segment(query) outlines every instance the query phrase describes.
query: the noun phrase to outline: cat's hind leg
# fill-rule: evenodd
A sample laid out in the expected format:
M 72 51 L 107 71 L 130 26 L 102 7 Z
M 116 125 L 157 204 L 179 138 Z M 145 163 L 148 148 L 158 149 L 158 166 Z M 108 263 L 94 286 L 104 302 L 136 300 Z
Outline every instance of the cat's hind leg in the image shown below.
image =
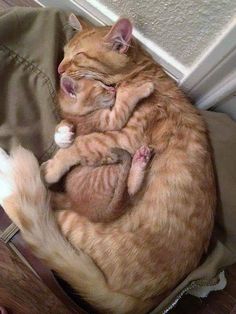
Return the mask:
M 128 192 L 130 196 L 132 196 L 136 194 L 139 190 L 140 189 L 144 179 L 145 175 L 150 159 L 152 155 L 152 151 L 149 147 L 145 146 L 141 146 L 136 152 L 133 157 L 131 166 L 128 179 L 128 184 L 127 182 L 128 188 Z
M 71 167 L 79 164 L 93 166 L 97 166 L 107 164 L 111 164 L 119 162 L 117 154 L 113 154 L 106 143 L 101 145 L 97 143 L 93 146 L 95 146 L 94 152 L 88 149 L 89 142 L 90 136 L 83 136 L 78 138 L 82 139 L 77 143 L 76 141 L 69 147 L 65 149 L 59 149 L 52 159 L 47 161 L 41 165 L 41 170 L 45 180 L 48 184 L 52 184 L 58 182 L 64 174 L 68 172 Z M 103 155 L 99 150 L 100 145 L 104 150 Z M 88 142 L 85 141 L 88 137 Z M 95 152 L 98 147 L 98 152 Z M 86 156 L 91 155 L 88 157 Z
M 93 222 L 108 222 L 118 218 L 124 213 L 129 197 L 127 187 L 127 181 L 130 170 L 132 158 L 128 152 L 122 149 L 117 148 L 113 148 L 110 153 L 112 158 L 118 160 L 117 164 L 99 167 L 88 167 L 76 168 L 67 176 L 65 193 L 52 193 L 51 198 L 51 204 L 54 210 L 61 210 L 63 209 L 76 211 L 81 215 L 86 217 Z M 90 199 L 92 194 L 93 200 Z
M 116 131 L 112 131 L 104 133 L 94 133 L 81 136 L 77 136 L 73 144 L 69 147 L 65 149 L 59 149 L 53 158 L 43 164 L 43 173 L 46 182 L 50 184 L 57 182 L 71 167 L 80 164 L 82 165 L 95 166 L 118 163 L 118 159 L 114 158 L 115 154 L 111 155 L 111 147 L 121 148 L 128 151 L 132 155 L 135 151 L 138 144 L 143 137 L 142 128 L 135 131 L 136 135 L 134 140 L 132 134 L 133 130 L 129 129 L 125 132 Z
M 131 155 L 126 151 L 122 149 L 118 148 L 113 148 L 112 150 L 111 148 L 111 153 L 115 155 L 113 159 L 117 158 L 119 160 L 120 164 L 121 165 L 113 165 L 113 167 L 119 167 L 119 170 L 117 174 L 117 183 L 115 189 L 114 194 L 111 201 L 107 207 L 106 210 L 102 211 L 102 217 L 101 221 L 107 222 L 115 219 L 121 216 L 124 212 L 129 199 L 129 196 L 127 186 L 128 177 L 130 172 L 131 164 Z

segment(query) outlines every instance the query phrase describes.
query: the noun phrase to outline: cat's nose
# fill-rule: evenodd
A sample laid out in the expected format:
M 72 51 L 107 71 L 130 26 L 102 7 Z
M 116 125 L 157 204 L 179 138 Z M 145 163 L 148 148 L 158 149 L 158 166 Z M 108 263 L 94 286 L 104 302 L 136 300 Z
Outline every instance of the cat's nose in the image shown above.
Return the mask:
M 60 75 L 64 73 L 65 71 L 65 66 L 63 62 L 61 62 L 58 67 L 58 72 Z

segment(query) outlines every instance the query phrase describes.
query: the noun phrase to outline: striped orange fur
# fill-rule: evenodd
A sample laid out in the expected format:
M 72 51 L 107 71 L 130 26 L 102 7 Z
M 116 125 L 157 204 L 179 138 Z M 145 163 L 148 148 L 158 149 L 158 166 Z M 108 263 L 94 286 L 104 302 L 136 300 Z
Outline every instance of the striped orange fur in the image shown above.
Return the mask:
M 129 153 L 121 149 L 113 149 L 112 151 L 117 163 L 112 165 L 106 165 L 98 167 L 77 167 L 70 172 L 66 177 L 65 184 L 65 192 L 56 192 L 52 194 L 52 204 L 55 209 L 69 209 L 75 211 L 81 215 L 85 216 L 94 222 L 107 222 L 116 219 L 124 213 L 128 203 L 141 187 L 149 160 L 151 156 L 151 151 L 146 147 L 140 147 L 132 161 Z M 61 114 L 64 119 L 57 127 L 56 129 L 66 126 L 71 129 L 75 129 L 76 136 L 79 136 L 97 131 L 102 132 L 109 130 L 119 130 L 126 124 L 134 109 L 140 100 L 150 95 L 153 91 L 153 84 L 150 82 L 139 84 L 121 84 L 118 89 L 116 100 L 115 97 L 115 89 L 107 86 L 98 81 L 86 79 L 84 78 L 75 82 L 71 79 L 64 76 L 61 80 L 61 85 L 65 83 L 59 94 L 59 102 Z M 105 145 L 101 141 L 99 145 Z M 89 149 L 89 142 L 86 147 Z M 60 161 L 64 164 L 64 159 Z

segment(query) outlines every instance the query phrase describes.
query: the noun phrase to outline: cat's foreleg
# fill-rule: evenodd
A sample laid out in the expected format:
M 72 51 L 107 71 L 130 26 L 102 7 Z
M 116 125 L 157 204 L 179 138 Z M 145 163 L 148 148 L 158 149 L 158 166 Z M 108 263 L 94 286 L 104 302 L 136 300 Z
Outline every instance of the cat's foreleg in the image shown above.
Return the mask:
M 119 171 L 117 177 L 116 185 L 113 196 L 110 202 L 106 208 L 102 212 L 103 216 L 101 220 L 102 221 L 108 221 L 116 219 L 122 215 L 126 209 L 127 202 L 129 201 L 129 198 L 127 186 L 127 182 L 130 170 L 131 164 L 131 159 L 132 161 L 130 154 L 126 151 L 122 149 L 115 148 L 111 150 L 120 160 Z
M 151 82 L 145 82 L 141 84 L 136 83 L 132 84 L 123 83 L 118 89 L 116 100 L 115 104 L 111 110 L 104 110 L 101 115 L 98 122 L 98 128 L 102 131 L 110 131 L 121 130 L 125 126 L 139 101 L 149 96 L 153 93 L 154 89 L 154 84 Z
M 119 160 L 115 154 L 111 152 L 111 148 L 114 147 L 121 148 L 128 151 L 132 156 L 137 148 L 135 148 L 136 143 L 131 143 L 128 132 L 124 133 L 117 132 L 108 132 L 104 134 L 100 133 L 95 133 L 83 136 L 77 136 L 73 144 L 69 147 L 65 149 L 60 149 L 54 156 L 54 157 L 42 165 L 43 174 L 46 182 L 50 184 L 58 182 L 61 177 L 73 166 L 79 164 L 93 166 L 97 166 L 107 164 L 115 163 L 119 161 Z M 136 138 L 137 142 L 139 142 L 137 136 Z

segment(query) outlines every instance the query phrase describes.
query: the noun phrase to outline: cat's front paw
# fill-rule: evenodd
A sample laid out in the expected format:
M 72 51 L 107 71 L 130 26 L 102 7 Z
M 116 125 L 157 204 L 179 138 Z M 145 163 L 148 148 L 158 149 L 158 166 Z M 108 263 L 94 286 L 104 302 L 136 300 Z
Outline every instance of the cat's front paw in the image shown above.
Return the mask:
M 57 162 L 52 159 L 49 160 L 41 164 L 40 169 L 42 176 L 44 180 L 47 184 L 53 184 L 59 181 L 63 174 L 60 173 L 56 164 L 56 163 Z
M 144 98 L 145 98 L 151 95 L 154 91 L 154 83 L 152 82 L 147 82 L 143 84 L 139 87 L 139 93 L 141 94 L 140 96 Z
M 57 145 L 61 148 L 66 148 L 70 146 L 73 142 L 75 137 L 75 133 L 73 131 L 73 126 L 72 126 L 68 124 L 66 125 L 59 126 L 54 135 L 54 140 Z

